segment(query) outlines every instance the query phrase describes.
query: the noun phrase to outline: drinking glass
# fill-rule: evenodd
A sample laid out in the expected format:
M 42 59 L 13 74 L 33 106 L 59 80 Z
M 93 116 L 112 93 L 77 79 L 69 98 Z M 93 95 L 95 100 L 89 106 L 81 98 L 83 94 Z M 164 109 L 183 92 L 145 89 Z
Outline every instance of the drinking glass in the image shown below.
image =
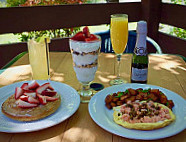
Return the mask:
M 49 70 L 50 66 L 49 57 L 49 51 L 48 42 L 49 42 L 46 38 L 42 40 L 41 39 L 38 43 L 36 40 L 32 39 L 28 41 L 27 46 L 28 44 L 29 60 L 32 70 L 32 79 L 35 80 L 49 80 L 50 78 L 50 74 Z
M 99 40 L 91 41 L 87 42 L 83 41 L 78 41 L 70 39 L 69 41 L 70 45 L 71 52 L 73 61 L 73 67 L 76 74 L 76 76 L 79 82 L 81 83 L 82 87 L 78 92 L 80 96 L 82 104 L 83 103 L 88 103 L 91 98 L 93 94 L 93 92 L 90 88 L 89 86 L 90 84 L 94 79 L 95 74 L 97 70 L 98 64 L 98 54 L 100 50 L 101 43 L 101 39 L 98 35 Z
M 125 83 L 127 82 L 121 78 L 120 75 L 120 64 L 121 56 L 125 49 L 127 44 L 128 38 L 128 15 L 124 14 L 114 14 L 112 15 L 111 16 L 111 31 L 110 33 L 112 46 L 117 58 L 117 75 L 116 79 L 110 81 L 110 85 L 116 85 L 120 84 Z

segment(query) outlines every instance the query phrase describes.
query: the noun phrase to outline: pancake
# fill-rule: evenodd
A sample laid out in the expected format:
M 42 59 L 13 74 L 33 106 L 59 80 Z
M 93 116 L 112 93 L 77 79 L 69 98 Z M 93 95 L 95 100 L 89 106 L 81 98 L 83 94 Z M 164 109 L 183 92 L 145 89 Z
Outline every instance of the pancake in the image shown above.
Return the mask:
M 168 109 L 169 117 L 171 118 L 163 120 L 151 123 L 145 123 L 147 122 L 143 123 L 141 122 L 133 123 L 129 122 L 130 120 L 129 121 L 125 121 L 123 120 L 121 110 L 120 112 L 121 106 L 115 107 L 114 109 L 113 118 L 115 122 L 116 123 L 124 127 L 129 129 L 146 130 L 152 130 L 162 128 L 168 125 L 174 121 L 175 121 L 176 117 L 173 113 L 169 108 L 162 104 L 156 103 L 153 104 L 156 106 L 158 105 L 164 109 Z
M 57 95 L 54 97 L 59 97 L 59 99 L 55 101 L 51 102 L 47 102 L 47 104 L 45 105 L 40 104 L 36 107 L 28 108 L 22 108 L 18 107 L 16 103 L 15 96 L 13 95 L 8 98 L 2 105 L 2 112 L 8 117 L 15 120 L 22 121 L 29 121 L 38 120 L 46 117 L 50 115 L 56 111 L 59 107 L 61 103 L 61 98 L 59 94 L 55 94 Z

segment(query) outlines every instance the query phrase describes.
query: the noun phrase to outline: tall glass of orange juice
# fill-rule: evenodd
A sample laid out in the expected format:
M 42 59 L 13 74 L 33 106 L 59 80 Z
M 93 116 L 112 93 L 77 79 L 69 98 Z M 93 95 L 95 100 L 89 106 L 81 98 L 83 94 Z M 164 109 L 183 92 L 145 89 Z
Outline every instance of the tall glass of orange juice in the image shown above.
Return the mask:
M 128 39 L 128 15 L 124 14 L 114 14 L 112 15 L 111 16 L 111 31 L 110 33 L 112 46 L 115 53 L 117 57 L 117 78 L 113 80 L 110 81 L 110 85 L 116 85 L 124 83 L 126 83 L 127 82 L 120 77 L 120 71 L 119 73 L 120 68 L 120 64 L 121 56 L 123 53 L 126 47 Z
M 35 80 L 46 80 L 50 79 L 49 68 L 49 55 L 48 40 L 44 39 L 38 40 L 40 41 L 32 40 L 34 39 L 28 41 L 27 46 L 28 44 L 29 60 L 32 70 L 32 79 Z

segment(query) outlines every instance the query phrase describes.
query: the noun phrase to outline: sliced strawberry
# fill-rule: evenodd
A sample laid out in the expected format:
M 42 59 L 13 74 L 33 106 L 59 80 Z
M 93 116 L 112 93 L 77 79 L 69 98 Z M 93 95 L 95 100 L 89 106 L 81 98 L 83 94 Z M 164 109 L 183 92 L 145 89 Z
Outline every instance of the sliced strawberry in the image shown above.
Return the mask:
M 91 33 L 90 38 L 93 42 L 93 40 L 98 40 L 98 37 L 96 35 L 92 34 Z
M 79 33 L 75 34 L 76 35 L 71 38 L 71 39 L 79 41 L 85 41 L 85 34 L 82 32 L 77 32 Z
M 40 94 L 50 86 L 50 84 L 48 83 L 46 83 L 42 85 L 36 89 L 36 93 Z
M 54 96 L 58 93 L 56 91 L 52 91 L 47 89 L 47 90 L 42 91 L 41 95 L 48 96 Z
M 31 97 L 36 98 L 36 92 L 32 92 L 28 93 L 26 91 L 23 95 Z
M 24 93 L 34 93 L 36 91 L 34 90 L 24 90 Z
M 86 38 L 85 40 L 86 42 L 93 41 L 91 38 Z
M 40 85 L 34 80 L 32 81 L 28 84 L 28 89 L 33 90 L 37 89 Z
M 39 100 L 36 99 L 32 97 L 28 96 L 22 96 L 21 95 L 20 100 L 28 102 L 32 104 L 39 104 Z
M 21 97 L 20 95 L 20 99 L 23 101 L 24 101 L 28 102 L 28 98 L 30 97 L 22 95 Z
M 27 102 L 20 100 L 19 100 L 15 103 L 19 104 L 17 106 L 21 108 L 30 108 L 38 106 L 38 104 L 31 104 Z
M 39 104 L 40 103 L 39 100 L 36 99 L 32 97 L 28 97 L 28 102 L 32 104 Z
M 41 104 L 44 105 L 47 103 L 46 98 L 46 97 L 39 94 L 37 94 L 38 99 Z
M 24 90 L 28 90 L 28 83 L 23 83 L 24 84 L 20 87 Z
M 59 99 L 58 97 L 53 97 L 45 96 L 47 102 L 48 100 L 50 102 L 51 101 L 55 101 Z
M 48 89 L 53 90 L 55 89 L 50 85 L 49 84 Z
M 89 28 L 87 26 L 83 28 L 83 33 L 84 33 L 86 38 L 89 38 L 90 36 Z
M 90 37 L 85 39 L 86 42 L 98 40 L 98 38 L 94 35 L 92 33 Z
M 18 99 L 23 93 L 23 89 L 19 87 L 16 87 L 15 90 L 15 99 Z

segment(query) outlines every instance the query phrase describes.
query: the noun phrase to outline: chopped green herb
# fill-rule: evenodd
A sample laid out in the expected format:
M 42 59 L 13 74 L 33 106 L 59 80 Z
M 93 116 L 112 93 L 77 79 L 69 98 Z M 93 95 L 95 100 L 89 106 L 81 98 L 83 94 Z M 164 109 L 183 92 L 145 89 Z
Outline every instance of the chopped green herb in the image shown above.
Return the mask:
M 148 91 L 150 90 L 146 90 L 146 89 L 141 92 L 146 93 L 150 92 Z
M 143 92 L 143 90 L 138 90 L 138 92 Z
M 124 93 L 126 94 L 129 93 L 128 89 L 126 89 Z
M 120 98 L 123 94 L 123 92 L 119 92 L 117 97 L 116 95 L 115 97 Z
M 169 102 L 167 101 L 165 105 L 168 106 L 169 106 Z
M 152 98 L 148 98 L 146 101 L 148 102 L 152 100 Z

